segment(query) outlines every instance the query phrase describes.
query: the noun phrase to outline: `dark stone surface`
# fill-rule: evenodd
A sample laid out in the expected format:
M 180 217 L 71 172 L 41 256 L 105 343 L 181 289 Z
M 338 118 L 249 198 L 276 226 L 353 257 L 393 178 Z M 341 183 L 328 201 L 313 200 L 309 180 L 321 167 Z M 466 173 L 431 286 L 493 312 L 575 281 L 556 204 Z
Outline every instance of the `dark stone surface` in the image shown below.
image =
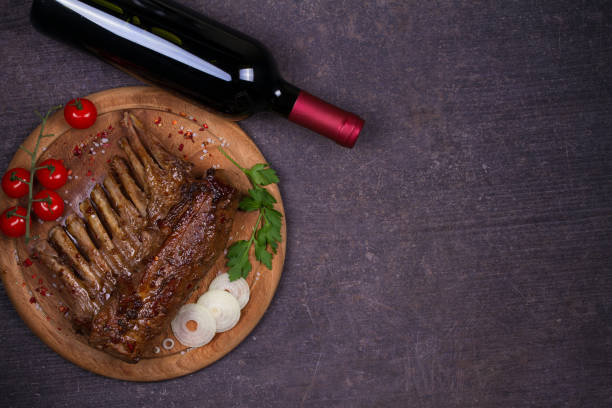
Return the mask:
M 0 288 L 0 407 L 194 407 L 198 406 L 343 407 L 541 406 L 596 407 L 612 406 L 612 94 L 612 5 L 604 1 L 401 1 L 184 1 L 208 14 L 261 40 L 272 50 L 286 79 L 332 102 L 363 115 L 367 126 L 355 149 L 345 150 L 272 114 L 262 114 L 241 123 L 280 174 L 289 225 L 288 251 L 284 275 L 270 310 L 249 338 L 220 362 L 184 378 L 153 384 L 128 383 L 99 377 L 68 363 L 38 340 L 20 320 L 4 291 Z M 1 72 L 0 158 L 6 165 L 21 141 L 38 124 L 34 112 L 83 94 L 139 82 L 99 61 L 35 33 L 27 20 L 29 1 L 0 0 L 0 68 Z

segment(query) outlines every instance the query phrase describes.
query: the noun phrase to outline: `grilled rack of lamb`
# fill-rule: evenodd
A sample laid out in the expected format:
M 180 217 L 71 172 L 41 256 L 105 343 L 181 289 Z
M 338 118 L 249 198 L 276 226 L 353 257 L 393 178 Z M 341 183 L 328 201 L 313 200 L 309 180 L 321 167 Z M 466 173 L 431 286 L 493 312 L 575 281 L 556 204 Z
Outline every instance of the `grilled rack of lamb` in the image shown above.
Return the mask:
M 209 170 L 205 177 L 197 180 L 192 173 L 192 165 L 170 154 L 152 137 L 145 137 L 143 125 L 132 113 L 126 112 L 122 121 L 127 130 L 127 136 L 119 141 L 124 157 L 114 156 L 110 161 L 110 170 L 101 184 L 96 184 L 88 197 L 79 205 L 82 218 L 73 213 L 66 218 L 65 226 L 58 225 L 50 229 L 47 240 L 39 240 L 37 251 L 43 264 L 61 279 L 70 292 L 66 302 L 70 308 L 70 318 L 74 327 L 86 336 L 91 345 L 129 362 L 137 362 L 170 321 L 200 280 L 223 252 L 232 228 L 233 217 L 238 205 L 238 194 L 235 189 L 223 183 Z

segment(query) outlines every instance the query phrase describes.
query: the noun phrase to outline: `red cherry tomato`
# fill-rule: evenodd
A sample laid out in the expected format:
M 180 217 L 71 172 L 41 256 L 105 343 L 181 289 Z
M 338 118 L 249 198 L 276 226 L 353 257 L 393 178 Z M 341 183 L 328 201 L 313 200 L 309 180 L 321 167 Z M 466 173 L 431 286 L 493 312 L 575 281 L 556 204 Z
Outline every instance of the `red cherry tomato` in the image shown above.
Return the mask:
M 27 213 L 26 209 L 22 207 L 17 206 L 15 207 L 11 207 L 5 210 L 0 216 L 0 228 L 4 234 L 10 237 L 19 237 L 25 234 L 26 230 L 26 226 L 25 217 Z
M 23 168 L 14 168 L 7 171 L 4 175 L 2 179 L 2 188 L 6 194 L 10 197 L 17 198 L 21 197 L 28 193 L 29 189 L 29 185 L 27 184 L 30 180 L 30 172 Z
M 90 100 L 83 98 L 76 98 L 67 103 L 64 109 L 64 115 L 65 119 L 70 126 L 74 128 L 81 129 L 89 128 L 91 126 L 95 123 L 97 116 L 97 110 L 94 104 Z
M 55 192 L 51 190 L 43 190 L 34 196 L 33 209 L 38 218 L 44 221 L 52 221 L 60 217 L 63 213 L 64 207 L 64 203 L 61 197 Z M 43 201 L 36 201 L 41 200 Z
M 47 159 L 38 165 L 39 168 L 36 172 L 36 178 L 45 188 L 54 190 L 64 185 L 66 182 L 68 175 L 67 169 L 66 169 L 61 161 L 53 159 Z M 41 168 L 39 167 L 46 167 L 47 168 Z

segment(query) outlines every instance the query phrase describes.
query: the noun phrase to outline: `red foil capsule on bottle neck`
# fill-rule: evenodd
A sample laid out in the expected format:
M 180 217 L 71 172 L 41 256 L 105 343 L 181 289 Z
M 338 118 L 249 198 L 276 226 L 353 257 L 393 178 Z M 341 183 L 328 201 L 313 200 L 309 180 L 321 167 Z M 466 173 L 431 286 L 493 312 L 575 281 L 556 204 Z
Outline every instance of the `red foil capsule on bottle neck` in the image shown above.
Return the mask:
M 331 139 L 342 146 L 352 148 L 355 143 L 364 124 L 364 120 L 352 113 L 343 110 L 320 99 L 304 91 L 300 91 L 297 99 L 289 115 L 289 120 Z

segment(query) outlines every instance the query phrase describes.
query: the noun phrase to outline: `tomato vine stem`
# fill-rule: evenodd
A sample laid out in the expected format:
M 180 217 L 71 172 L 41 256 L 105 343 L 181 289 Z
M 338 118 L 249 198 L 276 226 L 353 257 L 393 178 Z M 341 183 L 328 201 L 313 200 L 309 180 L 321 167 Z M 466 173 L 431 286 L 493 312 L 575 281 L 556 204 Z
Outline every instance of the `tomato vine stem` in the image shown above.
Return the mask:
M 31 160 L 30 165 L 30 181 L 27 183 L 29 188 L 28 193 L 28 203 L 25 217 L 20 217 L 25 218 L 26 226 L 25 242 L 28 243 L 32 237 L 30 234 L 31 214 L 33 199 L 33 190 L 35 173 L 37 169 L 36 163 L 37 161 L 37 155 L 40 145 L 41 139 L 54 136 L 53 134 L 45 134 L 44 131 L 49 116 L 54 112 L 62 108 L 61 104 L 48 110 L 44 116 L 37 111 L 35 112 L 41 120 L 40 131 L 33 151 L 31 152 L 21 145 L 18 147 L 29 155 Z

